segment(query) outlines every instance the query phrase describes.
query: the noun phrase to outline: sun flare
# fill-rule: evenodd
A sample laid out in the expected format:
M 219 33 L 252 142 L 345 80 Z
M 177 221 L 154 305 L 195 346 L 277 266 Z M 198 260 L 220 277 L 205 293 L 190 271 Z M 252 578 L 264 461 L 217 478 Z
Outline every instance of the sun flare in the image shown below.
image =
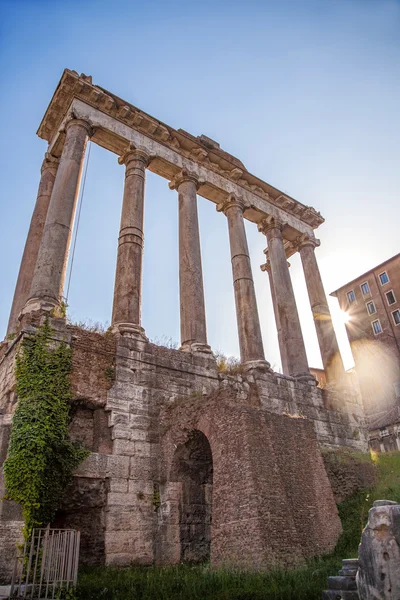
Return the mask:
M 349 313 L 345 312 L 346 311 L 341 311 L 341 317 L 344 324 L 348 323 L 350 321 L 350 317 Z

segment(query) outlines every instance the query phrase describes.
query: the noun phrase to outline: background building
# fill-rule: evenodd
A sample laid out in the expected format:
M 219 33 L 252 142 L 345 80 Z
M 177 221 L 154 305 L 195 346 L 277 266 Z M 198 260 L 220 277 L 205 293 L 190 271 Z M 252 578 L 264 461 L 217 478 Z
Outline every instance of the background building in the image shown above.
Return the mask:
M 398 419 L 400 402 L 400 253 L 359 276 L 330 294 L 337 297 L 342 311 L 346 312 L 348 319 L 346 327 L 351 347 L 366 413 L 370 426 L 375 432 L 380 430 L 380 423 L 385 428 Z

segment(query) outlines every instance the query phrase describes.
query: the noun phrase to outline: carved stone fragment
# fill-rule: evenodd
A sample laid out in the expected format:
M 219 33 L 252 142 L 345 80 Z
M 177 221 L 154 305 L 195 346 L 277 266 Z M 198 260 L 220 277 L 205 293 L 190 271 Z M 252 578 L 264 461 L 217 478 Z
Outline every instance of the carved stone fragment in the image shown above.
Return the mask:
M 357 575 L 357 584 L 360 600 L 398 600 L 400 596 L 400 504 L 390 501 L 375 501 L 373 508 L 369 512 L 368 522 L 363 532 L 359 552 L 359 569 Z

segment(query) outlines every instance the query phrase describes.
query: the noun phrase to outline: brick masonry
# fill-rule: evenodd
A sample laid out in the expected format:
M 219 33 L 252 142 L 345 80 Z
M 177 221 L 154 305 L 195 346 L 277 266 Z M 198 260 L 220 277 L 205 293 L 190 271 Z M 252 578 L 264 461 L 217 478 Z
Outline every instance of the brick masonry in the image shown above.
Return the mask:
M 64 338 L 73 348 L 72 384 L 76 401 L 71 426 L 71 437 L 81 440 L 93 453 L 77 471 L 75 479 L 54 524 L 80 528 L 82 536 L 82 561 L 88 564 L 171 563 L 210 553 L 212 563 L 257 568 L 296 564 L 308 556 L 326 552 L 334 546 L 341 529 L 333 497 L 318 445 L 330 448 L 348 447 L 364 451 L 366 447 L 363 413 L 356 395 L 349 391 L 321 390 L 314 385 L 258 369 L 232 376 L 219 373 L 212 357 L 162 347 L 130 338 L 96 334 L 65 325 L 61 319 L 53 321 L 58 338 Z M 16 404 L 14 372 L 15 355 L 20 342 L 18 338 L 12 342 L 4 342 L 0 348 L 0 457 L 2 462 L 6 455 L 12 416 Z M 2 501 L 0 511 L 1 548 L 0 569 L 3 580 L 9 578 L 17 538 L 22 524 L 18 506 Z M 191 447 L 193 431 L 202 432 L 211 450 L 212 464 L 197 446 Z M 193 476 L 197 469 L 204 469 L 203 475 Z

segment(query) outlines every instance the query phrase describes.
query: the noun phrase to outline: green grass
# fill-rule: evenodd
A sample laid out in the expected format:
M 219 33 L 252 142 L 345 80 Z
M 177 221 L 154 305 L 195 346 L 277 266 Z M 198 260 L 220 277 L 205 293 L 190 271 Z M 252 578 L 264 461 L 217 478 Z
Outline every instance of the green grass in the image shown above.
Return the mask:
M 322 558 L 309 560 L 304 567 L 289 571 L 275 571 L 264 573 L 250 573 L 235 571 L 213 570 L 208 566 L 190 566 L 182 565 L 166 567 L 94 568 L 84 570 L 80 573 L 77 594 L 78 600 L 320 600 L 322 590 L 327 588 L 327 576 L 337 574 L 342 559 L 356 557 L 362 529 L 366 522 L 369 509 L 375 499 L 388 499 L 400 502 L 400 452 L 379 455 L 377 459 L 378 479 L 376 485 L 373 489 L 358 493 L 347 499 L 338 506 L 343 528 L 343 533 L 333 553 Z

